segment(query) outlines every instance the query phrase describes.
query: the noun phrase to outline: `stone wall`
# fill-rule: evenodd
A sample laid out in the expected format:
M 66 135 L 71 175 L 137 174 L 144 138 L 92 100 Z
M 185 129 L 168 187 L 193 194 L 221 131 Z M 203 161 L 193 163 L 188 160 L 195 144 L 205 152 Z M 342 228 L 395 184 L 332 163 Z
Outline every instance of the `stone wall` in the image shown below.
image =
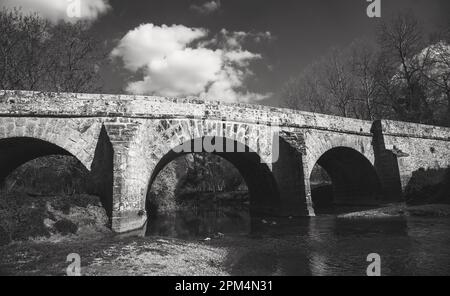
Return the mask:
M 381 125 L 381 133 L 383 136 L 385 149 L 395 154 L 398 161 L 398 167 L 401 186 L 404 189 L 407 185 L 413 173 L 420 169 L 444 169 L 450 167 L 450 129 L 448 128 L 401 122 L 383 120 L 378 123 Z

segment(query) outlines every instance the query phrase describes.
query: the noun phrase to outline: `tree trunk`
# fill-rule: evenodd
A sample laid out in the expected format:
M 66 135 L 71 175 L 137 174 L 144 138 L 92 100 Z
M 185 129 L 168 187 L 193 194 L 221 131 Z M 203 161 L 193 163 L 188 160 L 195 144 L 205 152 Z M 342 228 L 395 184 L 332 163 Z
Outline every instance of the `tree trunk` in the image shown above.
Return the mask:
M 450 126 L 450 89 L 448 89 L 446 90 L 447 102 L 448 102 L 447 109 L 447 118 L 445 124 L 447 124 L 447 126 Z

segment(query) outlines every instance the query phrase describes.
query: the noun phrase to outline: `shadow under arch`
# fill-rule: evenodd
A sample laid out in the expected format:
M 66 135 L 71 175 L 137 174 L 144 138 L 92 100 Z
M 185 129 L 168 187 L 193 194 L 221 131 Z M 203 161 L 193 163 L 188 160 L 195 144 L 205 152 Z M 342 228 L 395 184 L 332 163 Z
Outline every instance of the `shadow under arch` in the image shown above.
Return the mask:
M 330 178 L 332 184 L 329 190 L 323 190 L 319 194 L 318 190 L 312 190 L 312 198 L 313 204 L 319 204 L 318 200 L 324 198 L 324 195 L 332 195 L 332 204 L 341 205 L 373 205 L 378 203 L 382 193 L 382 187 L 375 168 L 369 160 L 362 154 L 353 148 L 345 147 L 335 147 L 325 152 L 317 161 L 315 166 L 319 166 L 324 169 Z
M 55 155 L 71 156 L 77 160 L 85 170 L 89 182 L 87 185 L 88 194 L 99 196 L 101 202 L 106 211 L 107 215 L 111 220 L 112 212 L 112 185 L 113 177 L 112 172 L 113 152 L 111 144 L 104 128 L 102 128 L 99 137 L 91 167 L 91 168 L 86 167 L 80 159 L 65 149 L 55 144 L 45 140 L 29 137 L 13 137 L 0 139 L 0 187 L 3 187 L 6 178 L 16 169 L 22 165 L 37 158 Z
M 163 168 L 172 161 L 183 155 L 191 153 L 211 153 L 223 158 L 233 165 L 240 173 L 246 184 L 249 192 L 250 202 L 250 214 L 255 216 L 260 215 L 274 215 L 278 210 L 280 206 L 280 198 L 278 189 L 273 175 L 267 164 L 261 162 L 260 156 L 245 145 L 229 138 L 221 137 L 200 137 L 188 141 L 173 148 L 160 159 L 152 173 L 147 189 L 147 196 L 146 207 L 147 213 L 151 213 L 150 204 L 148 200 L 150 190 L 156 177 Z M 205 150 L 203 145 L 205 138 L 209 138 L 213 144 L 219 140 L 223 143 L 223 147 L 222 152 L 215 151 L 211 152 Z M 183 150 L 179 147 L 189 148 Z M 234 148 L 229 153 L 231 147 Z
M 56 145 L 46 141 L 34 138 L 26 137 L 14 137 L 10 138 L 0 139 L 0 184 L 2 184 L 7 176 L 20 166 L 34 159 L 41 157 L 52 155 L 61 155 L 74 156 L 64 149 Z

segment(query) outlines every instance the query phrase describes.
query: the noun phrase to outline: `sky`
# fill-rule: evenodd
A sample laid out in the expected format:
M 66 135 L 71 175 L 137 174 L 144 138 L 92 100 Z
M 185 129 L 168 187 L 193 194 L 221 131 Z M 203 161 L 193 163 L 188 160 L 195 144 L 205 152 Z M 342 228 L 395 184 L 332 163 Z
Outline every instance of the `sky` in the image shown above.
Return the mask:
M 366 13 L 368 0 L 125 0 L 0 0 L 0 6 L 10 7 L 20 5 L 25 12 L 36 12 L 55 23 L 59 21 L 73 21 L 79 18 L 90 20 L 94 34 L 108 45 L 110 52 L 110 60 L 101 70 L 105 82 L 103 93 L 116 93 L 152 94 L 166 96 L 196 96 L 228 102 L 244 102 L 271 105 L 279 105 L 281 87 L 291 77 L 296 75 L 308 64 L 324 55 L 334 46 L 344 46 L 358 38 L 374 38 L 378 23 L 397 13 L 410 11 L 420 18 L 427 32 L 439 26 L 449 25 L 450 0 L 381 0 L 381 18 L 369 18 Z

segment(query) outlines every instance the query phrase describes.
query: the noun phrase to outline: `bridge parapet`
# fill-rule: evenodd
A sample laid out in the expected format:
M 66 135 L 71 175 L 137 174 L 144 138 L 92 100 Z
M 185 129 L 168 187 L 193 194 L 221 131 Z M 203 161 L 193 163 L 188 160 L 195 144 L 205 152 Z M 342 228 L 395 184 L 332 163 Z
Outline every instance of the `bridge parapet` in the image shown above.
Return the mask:
M 370 135 L 372 122 L 368 121 L 295 110 L 283 108 L 279 108 L 250 104 L 230 104 L 217 101 L 203 100 L 196 98 L 169 98 L 150 96 L 91 94 L 35 92 L 27 91 L 16 91 L 0 90 L 0 116 L 29 116 L 52 117 L 123 117 L 153 119 L 183 118 L 221 120 L 225 121 L 267 125 L 276 125 L 282 127 L 309 128 Z
M 450 141 L 450 128 L 446 127 L 436 126 L 421 124 L 398 121 L 390 120 L 379 120 L 374 123 L 375 128 L 379 130 L 383 135 L 388 136 L 402 137 L 413 138 L 434 139 L 439 140 Z

